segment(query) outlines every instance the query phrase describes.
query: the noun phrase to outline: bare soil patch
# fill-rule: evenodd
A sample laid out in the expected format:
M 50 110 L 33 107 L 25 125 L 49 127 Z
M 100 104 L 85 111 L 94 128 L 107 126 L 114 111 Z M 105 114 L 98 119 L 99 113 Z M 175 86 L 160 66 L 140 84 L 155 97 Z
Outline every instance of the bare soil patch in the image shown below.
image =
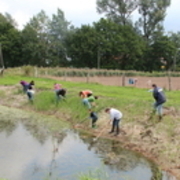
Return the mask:
M 125 86 L 134 86 L 140 88 L 151 88 L 151 85 L 155 83 L 156 84 L 161 87 L 165 89 L 167 89 L 171 88 L 171 90 L 180 90 L 180 77 L 172 77 L 171 76 L 170 81 L 168 77 L 144 77 L 140 76 L 138 77 L 125 77 Z M 66 81 L 79 82 L 88 82 L 101 84 L 105 85 L 116 86 L 121 86 L 123 85 L 123 81 L 122 77 L 118 76 L 106 77 L 96 77 L 98 76 L 90 77 L 55 77 L 47 76 L 53 79 Z M 129 84 L 129 79 L 132 78 L 137 79 L 137 83 L 135 84 Z

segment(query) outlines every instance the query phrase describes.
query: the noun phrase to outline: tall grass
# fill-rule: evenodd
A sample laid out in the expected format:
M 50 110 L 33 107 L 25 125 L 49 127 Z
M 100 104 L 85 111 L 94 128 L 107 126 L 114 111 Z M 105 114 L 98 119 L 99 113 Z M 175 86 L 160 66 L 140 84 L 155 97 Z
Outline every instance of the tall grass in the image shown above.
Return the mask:
M 152 94 L 147 91 L 147 89 L 140 89 L 133 87 L 122 87 L 108 86 L 97 84 L 88 83 L 69 82 L 65 81 L 57 82 L 62 84 L 67 90 L 67 96 L 66 101 L 61 101 L 58 103 L 56 103 L 55 98 L 55 94 L 53 90 L 53 85 L 56 80 L 34 77 L 28 77 L 20 75 L 15 75 L 5 74 L 3 78 L 0 79 L 0 85 L 5 85 L 11 88 L 11 85 L 16 85 L 17 90 L 11 92 L 20 96 L 20 92 L 17 88 L 21 88 L 19 81 L 24 80 L 28 81 L 33 80 L 35 81 L 35 85 L 36 91 L 34 102 L 33 104 L 27 103 L 24 106 L 32 108 L 37 111 L 52 115 L 56 115 L 64 120 L 69 121 L 73 123 L 78 123 L 80 122 L 89 115 L 86 107 L 83 106 L 80 97 L 78 96 L 78 92 L 84 89 L 91 89 L 99 98 L 96 103 L 98 105 L 93 109 L 98 112 L 103 110 L 107 107 L 113 107 L 121 110 L 124 115 L 123 118 L 123 124 L 129 123 L 136 124 L 136 121 L 142 120 L 147 112 L 151 112 L 152 108 L 153 99 Z M 175 136 L 174 130 L 178 122 L 178 118 L 174 121 L 169 117 L 165 117 L 162 123 L 159 123 L 154 129 L 155 133 L 164 134 L 171 140 L 172 137 Z M 172 107 L 178 110 L 179 108 L 179 103 L 180 91 L 167 91 L 166 94 L 168 100 L 164 105 L 168 107 L 174 106 Z M 100 180 L 90 174 L 82 174 L 79 180 Z M 167 155 L 170 151 L 173 146 L 171 146 L 164 150 L 163 154 Z M 0 90 L 0 95 L 1 99 L 6 98 L 4 92 Z M 58 130 L 58 125 L 62 121 L 57 121 L 54 124 Z M 171 156 L 176 157 L 175 154 Z M 176 148 L 179 148 L 178 144 Z
M 79 68 L 63 68 L 57 67 L 49 68 L 51 67 L 45 68 L 40 68 L 27 65 L 28 66 L 25 66 L 17 68 L 9 68 L 5 70 L 5 74 L 9 73 L 10 74 L 15 74 L 25 76 L 32 76 L 37 77 L 43 75 L 49 75 L 61 77 L 85 77 L 90 76 L 88 77 L 99 76 L 109 77 L 114 76 L 122 76 L 124 73 L 126 77 L 146 76 L 147 77 L 165 77 L 167 76 L 167 72 L 165 71 L 159 71 L 147 72 L 131 70 L 125 70 L 127 71 L 119 70 L 97 69 Z M 178 72 L 171 72 L 171 76 L 174 77 L 180 77 L 180 73 Z

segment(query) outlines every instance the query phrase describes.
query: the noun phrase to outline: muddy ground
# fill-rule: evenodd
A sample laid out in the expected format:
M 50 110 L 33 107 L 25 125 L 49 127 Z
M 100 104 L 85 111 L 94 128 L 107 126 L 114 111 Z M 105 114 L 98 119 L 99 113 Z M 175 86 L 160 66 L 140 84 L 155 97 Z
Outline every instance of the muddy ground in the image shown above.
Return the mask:
M 161 122 L 157 123 L 157 122 L 148 121 L 148 114 L 145 113 L 144 118 L 140 120 L 133 123 L 123 123 L 122 130 L 119 136 L 117 137 L 112 136 L 107 133 L 107 127 L 104 131 L 104 120 L 108 121 L 107 120 L 107 115 L 102 111 L 98 124 L 99 128 L 93 130 L 89 128 L 85 128 L 81 125 L 75 127 L 81 129 L 88 131 L 88 133 L 92 134 L 100 138 L 102 137 L 111 139 L 115 139 L 118 141 L 122 142 L 122 147 L 138 152 L 142 154 L 147 158 L 153 161 L 160 166 L 161 169 L 166 171 L 180 179 L 180 147 L 180 139 L 179 135 L 180 133 L 179 112 L 172 108 L 168 108 L 170 109 L 165 109 L 165 114 L 171 116 L 175 124 L 177 124 L 176 128 L 171 132 L 172 136 L 167 135 L 165 131 L 166 126 Z M 0 100 L 1 105 L 23 109 L 27 110 L 31 110 L 29 106 L 23 106 L 23 104 L 27 102 L 27 98 L 21 94 L 13 94 L 12 89 L 17 92 L 17 86 L 12 86 L 11 88 L 4 86 L 0 86 L 0 90 L 4 92 L 4 96 Z M 95 82 L 108 85 L 116 85 L 111 83 L 115 81 L 118 86 L 118 79 L 112 80 L 112 76 L 111 78 L 102 78 L 105 80 L 98 80 L 101 82 Z M 146 82 L 149 80 L 142 78 L 138 78 L 138 82 L 135 86 L 146 88 L 150 86 L 150 82 L 147 86 Z M 164 80 L 161 78 L 157 80 L 151 78 L 151 83 L 156 83 L 165 87 Z M 180 88 L 177 82 L 179 78 L 175 78 L 175 82 L 173 82 L 173 89 L 177 89 Z M 78 81 L 83 82 L 81 81 L 87 82 L 80 78 L 70 78 L 66 81 Z M 61 115 L 56 112 L 53 115 L 57 117 Z M 163 129 L 162 133 L 158 133 L 158 129 Z M 57 79 L 62 80 L 61 77 Z M 48 114 L 49 112 L 43 112 Z

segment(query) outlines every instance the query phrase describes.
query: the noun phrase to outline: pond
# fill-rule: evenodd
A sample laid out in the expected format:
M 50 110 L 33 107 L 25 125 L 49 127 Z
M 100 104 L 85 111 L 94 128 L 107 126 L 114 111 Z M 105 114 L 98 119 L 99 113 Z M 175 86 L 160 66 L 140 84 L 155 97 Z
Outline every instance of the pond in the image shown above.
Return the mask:
M 61 129 L 58 133 L 52 134 L 45 129 L 37 128 L 39 127 L 23 121 L 17 121 L 16 123 L 12 123 L 12 121 L 0 121 L 0 140 L 1 144 L 0 149 L 0 178 L 4 178 L 8 180 L 79 180 L 79 176 L 85 175 L 93 177 L 98 177 L 104 180 L 151 180 L 156 178 L 156 180 L 171 180 L 170 176 L 164 172 L 159 172 L 156 166 L 139 155 L 127 150 L 123 149 L 118 142 L 107 140 L 99 139 L 94 143 L 93 138 L 74 130 L 66 129 Z

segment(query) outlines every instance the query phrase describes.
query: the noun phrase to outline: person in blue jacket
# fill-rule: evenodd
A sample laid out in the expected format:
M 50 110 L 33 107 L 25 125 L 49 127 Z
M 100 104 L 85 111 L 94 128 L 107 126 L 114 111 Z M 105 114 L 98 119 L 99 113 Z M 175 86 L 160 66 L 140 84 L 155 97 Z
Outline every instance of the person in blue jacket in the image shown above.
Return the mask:
M 162 88 L 156 86 L 158 85 L 154 84 L 152 86 L 153 88 L 152 93 L 154 100 L 155 98 L 154 108 L 154 112 L 158 111 L 157 112 L 158 116 L 159 116 L 159 120 L 162 120 L 163 110 L 163 105 L 166 101 L 166 98 Z

